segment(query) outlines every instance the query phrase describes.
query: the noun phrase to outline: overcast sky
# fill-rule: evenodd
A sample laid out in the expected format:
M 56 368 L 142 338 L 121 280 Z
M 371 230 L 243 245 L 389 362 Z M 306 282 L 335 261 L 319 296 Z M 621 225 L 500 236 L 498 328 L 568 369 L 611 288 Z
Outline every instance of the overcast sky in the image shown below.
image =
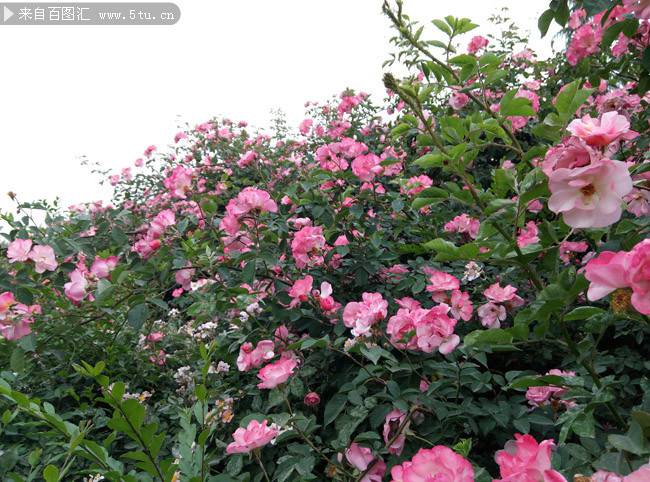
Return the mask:
M 99 189 L 95 178 L 80 163 L 81 155 L 115 170 L 131 165 L 150 143 L 162 148 L 170 142 L 181 122 L 198 123 L 218 114 L 257 125 L 267 125 L 271 109 L 281 107 L 293 125 L 301 120 L 305 100 L 323 100 L 347 87 L 383 96 L 381 64 L 387 57 L 391 32 L 377 0 L 177 0 L 182 16 L 174 26 L 0 26 L 1 63 L 0 90 L 0 210 L 12 206 L 5 192 L 16 191 L 22 200 L 61 197 L 63 206 L 82 201 L 110 198 L 108 188 Z M 540 40 L 536 27 L 537 18 L 548 4 L 548 0 L 405 0 L 406 11 L 414 19 L 425 21 L 447 15 L 467 16 L 482 26 L 470 35 L 491 33 L 487 18 L 503 6 L 509 6 L 510 15 L 523 30 L 531 33 L 531 47 L 549 53 L 548 39 Z

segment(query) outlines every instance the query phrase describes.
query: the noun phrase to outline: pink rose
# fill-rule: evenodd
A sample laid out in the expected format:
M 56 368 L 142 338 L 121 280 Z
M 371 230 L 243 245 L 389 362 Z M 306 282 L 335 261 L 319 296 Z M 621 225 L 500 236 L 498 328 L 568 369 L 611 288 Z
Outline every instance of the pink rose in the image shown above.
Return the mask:
M 64 291 L 66 296 L 75 303 L 80 303 L 87 296 L 86 290 L 88 286 L 88 282 L 85 277 L 84 273 L 78 269 L 76 269 L 69 274 L 70 281 L 64 284 Z
M 387 312 L 388 302 L 378 293 L 363 293 L 361 302 L 349 302 L 344 309 L 342 317 L 345 326 L 352 329 L 353 336 L 368 336 L 373 325 L 387 316 Z
M 305 395 L 303 402 L 308 406 L 317 406 L 320 402 L 320 396 L 315 392 L 310 392 Z
M 627 166 L 623 162 L 606 159 L 602 159 L 594 164 L 579 168 L 569 169 L 564 168 L 555 170 L 549 178 L 549 188 L 552 194 L 548 203 L 549 209 L 556 213 L 561 213 L 566 224 L 575 228 L 597 228 L 609 226 L 620 219 L 622 212 L 623 197 L 631 191 L 633 186 Z
M 434 481 L 447 482 L 474 482 L 474 471 L 470 462 L 449 448 L 441 445 L 426 449 L 422 448 L 415 454 L 411 460 L 395 466 L 391 470 L 392 482 L 430 482 Z
M 591 118 L 588 114 L 580 119 L 575 119 L 567 126 L 567 130 L 577 137 L 584 140 L 590 146 L 603 147 L 619 140 L 628 140 L 633 139 L 638 136 L 638 133 L 630 129 L 630 122 L 625 116 L 621 115 L 614 111 L 604 113 L 600 118 Z
M 272 363 L 268 364 L 260 370 L 257 376 L 262 381 L 256 386 L 261 389 L 272 389 L 286 382 L 293 373 L 298 364 L 296 360 L 292 358 L 284 358 Z
M 326 241 L 323 235 L 323 228 L 319 226 L 305 226 L 295 234 L 291 244 L 292 253 L 296 265 L 300 270 L 310 265 L 320 265 L 324 263 L 324 258 L 321 253 L 323 249 L 326 245 Z
M 118 258 L 115 256 L 111 256 L 104 258 L 96 257 L 91 267 L 90 272 L 98 278 L 101 279 L 110 277 L 110 272 L 117 266 Z
M 55 256 L 53 248 L 47 245 L 35 245 L 29 253 L 29 259 L 35 262 L 35 271 L 38 273 L 42 273 L 47 270 L 52 271 L 56 270 L 58 266 Z
M 227 446 L 226 451 L 228 454 L 247 453 L 255 449 L 265 446 L 279 435 L 279 429 L 273 424 L 268 427 L 268 421 L 263 419 L 262 424 L 255 420 L 251 420 L 246 428 L 240 427 L 233 434 L 234 441 Z
M 457 111 L 465 107 L 470 100 L 469 96 L 466 94 L 458 92 L 454 92 L 451 96 L 449 100 L 449 104 L 451 108 Z
M 260 366 L 266 361 L 272 359 L 275 355 L 275 343 L 270 340 L 261 340 L 254 349 L 253 345 L 249 342 L 242 344 L 237 360 L 237 366 L 240 371 L 247 371 Z
M 595 301 L 604 297 L 617 289 L 628 287 L 627 273 L 629 269 L 629 261 L 628 252 L 617 252 L 605 251 L 589 261 L 585 267 L 585 277 L 591 282 L 586 296 L 591 301 Z
M 10 263 L 21 262 L 25 262 L 29 258 L 29 254 L 32 246 L 32 241 L 29 239 L 22 239 L 18 238 L 9 244 L 7 248 L 7 257 Z
M 296 280 L 291 288 L 288 293 L 292 300 L 289 306 L 291 309 L 299 305 L 303 302 L 307 301 L 311 293 L 313 282 L 313 277 L 309 275 L 302 279 Z
M 495 459 L 500 469 L 501 479 L 497 479 L 493 482 L 566 482 L 565 478 L 558 472 L 552 469 L 551 462 L 551 452 L 555 445 L 552 440 L 545 440 L 538 444 L 532 436 L 528 435 L 515 434 L 515 439 L 507 442 L 504 449 L 496 452 Z
M 380 165 L 381 159 L 376 155 L 372 153 L 368 153 L 356 157 L 352 163 L 352 172 L 362 181 L 372 181 L 376 176 L 381 174 L 382 170 L 382 166 Z
M 481 49 L 486 47 L 489 43 L 488 39 L 481 36 L 474 36 L 470 41 L 467 48 L 469 54 L 474 54 Z
M 398 409 L 394 409 L 386 415 L 385 422 L 383 428 L 383 438 L 389 452 L 394 455 L 400 455 L 403 450 L 406 438 L 405 433 L 404 433 L 407 427 L 403 427 L 399 435 L 397 435 L 398 431 L 402 426 L 406 418 L 406 414 Z
M 632 304 L 636 310 L 645 315 L 650 315 L 650 239 L 645 239 L 636 245 L 629 254 L 629 271 L 627 275 L 629 284 L 633 292 L 631 299 Z

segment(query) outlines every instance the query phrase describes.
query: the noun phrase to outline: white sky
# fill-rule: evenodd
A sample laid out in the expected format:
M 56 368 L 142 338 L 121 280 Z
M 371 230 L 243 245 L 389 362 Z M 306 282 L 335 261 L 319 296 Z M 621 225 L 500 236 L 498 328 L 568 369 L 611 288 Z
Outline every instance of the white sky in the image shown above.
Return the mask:
M 0 209 L 8 209 L 13 205 L 5 193 L 12 189 L 23 201 L 60 196 L 62 205 L 111 197 L 108 187 L 98 188 L 97 179 L 79 164 L 82 155 L 115 170 L 131 165 L 150 143 L 164 149 L 184 120 L 193 125 L 220 114 L 256 125 L 267 125 L 272 108 L 282 107 L 293 126 L 302 119 L 303 105 L 306 100 L 324 100 L 348 87 L 383 96 L 381 65 L 390 49 L 388 39 L 392 34 L 388 21 L 381 13 L 381 0 L 176 0 L 181 10 L 181 20 L 174 26 L 0 26 Z M 536 26 L 538 17 L 547 6 L 549 0 L 405 0 L 405 11 L 414 19 L 425 21 L 450 15 L 469 17 L 482 26 L 469 35 L 490 33 L 487 18 L 503 6 L 509 6 L 511 16 L 523 30 L 531 32 L 531 48 L 548 53 L 549 37 L 540 41 Z

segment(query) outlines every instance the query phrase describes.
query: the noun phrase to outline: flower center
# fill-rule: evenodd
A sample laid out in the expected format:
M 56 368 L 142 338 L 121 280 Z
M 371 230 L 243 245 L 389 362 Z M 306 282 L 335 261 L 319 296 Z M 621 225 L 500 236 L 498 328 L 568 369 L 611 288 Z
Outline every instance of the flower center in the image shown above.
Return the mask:
M 579 190 L 581 191 L 583 195 L 588 196 L 588 197 L 593 195 L 596 191 L 595 186 L 594 188 L 593 184 L 589 184 L 589 185 L 583 187 Z

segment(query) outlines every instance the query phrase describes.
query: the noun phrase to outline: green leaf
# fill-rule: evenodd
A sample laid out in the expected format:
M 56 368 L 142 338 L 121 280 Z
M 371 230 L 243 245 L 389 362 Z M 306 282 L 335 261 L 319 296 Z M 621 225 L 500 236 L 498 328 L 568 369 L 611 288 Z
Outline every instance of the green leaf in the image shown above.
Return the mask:
M 593 316 L 605 313 L 604 310 L 596 307 L 588 306 L 583 306 L 574 309 L 566 315 L 564 319 L 567 321 L 573 321 L 584 320 L 592 317 Z
M 56 466 L 52 465 L 47 465 L 43 471 L 43 478 L 44 478 L 46 482 L 57 482 L 59 479 L 59 470 Z
M 129 323 L 136 331 L 141 329 L 144 323 L 149 317 L 149 309 L 146 303 L 140 303 L 131 308 L 128 313 L 127 318 Z
M 336 393 L 327 404 L 324 411 L 324 427 L 328 425 L 334 421 L 343 410 L 347 402 L 348 398 L 346 394 Z
M 414 164 L 425 169 L 435 167 L 439 167 L 443 165 L 444 158 L 442 154 L 436 154 L 428 153 L 415 160 Z
M 500 108 L 499 112 L 504 116 L 532 116 L 536 114 L 529 99 L 522 97 L 516 97 L 517 91 L 515 90 L 511 90 L 504 95 L 500 103 Z
M 544 37 L 548 31 L 550 25 L 554 19 L 555 13 L 552 9 L 548 9 L 539 17 L 538 22 L 538 27 L 542 37 Z
M 587 99 L 590 96 L 594 89 L 581 89 L 579 88 L 582 83 L 582 79 L 577 79 L 564 87 L 564 89 L 557 95 L 555 107 L 560 115 L 560 118 L 565 122 L 571 118 Z

